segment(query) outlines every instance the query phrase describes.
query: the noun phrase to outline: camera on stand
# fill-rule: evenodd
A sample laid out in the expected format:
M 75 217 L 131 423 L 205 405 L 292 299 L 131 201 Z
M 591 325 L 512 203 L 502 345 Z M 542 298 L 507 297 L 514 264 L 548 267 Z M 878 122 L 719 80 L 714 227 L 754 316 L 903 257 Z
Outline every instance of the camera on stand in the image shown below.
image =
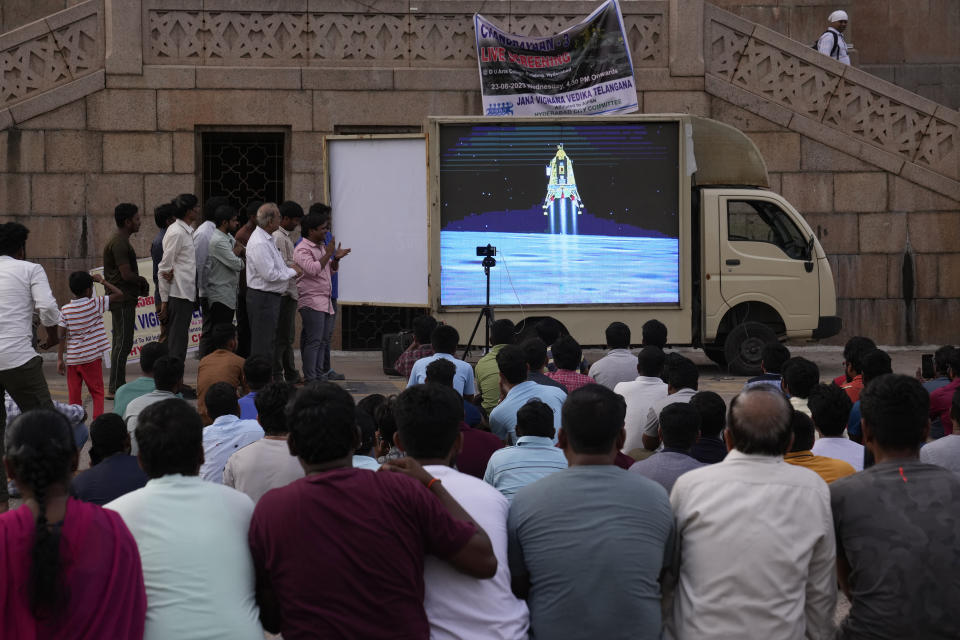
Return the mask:
M 481 322 L 485 322 L 485 329 L 484 333 L 485 337 L 484 347 L 489 350 L 490 344 L 490 332 L 491 326 L 494 321 L 494 313 L 490 303 L 490 269 L 496 266 L 496 261 L 494 257 L 497 253 L 497 248 L 489 244 L 487 246 L 476 246 L 476 256 L 484 258 L 482 262 L 486 281 L 486 294 L 485 303 L 478 316 L 477 320 L 463 353 L 463 360 L 467 358 Z

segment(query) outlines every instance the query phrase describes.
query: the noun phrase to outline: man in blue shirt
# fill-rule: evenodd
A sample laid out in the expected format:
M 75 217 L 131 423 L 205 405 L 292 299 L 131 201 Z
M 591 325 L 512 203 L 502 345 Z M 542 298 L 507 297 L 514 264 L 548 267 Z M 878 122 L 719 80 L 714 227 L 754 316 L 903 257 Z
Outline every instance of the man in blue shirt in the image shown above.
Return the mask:
M 205 394 L 205 404 L 210 417 L 214 419 L 213 423 L 203 429 L 203 439 L 204 456 L 199 476 L 204 480 L 222 484 L 224 468 L 230 456 L 238 450 L 263 438 L 264 430 L 256 420 L 244 420 L 240 418 L 240 408 L 238 404 L 235 387 L 225 382 L 219 382 L 212 385 Z
M 697 439 L 701 427 L 700 415 L 697 409 L 689 403 L 672 403 L 663 408 L 659 416 L 660 436 L 665 448 L 647 458 L 634 463 L 630 468 L 630 472 L 639 474 L 661 484 L 668 493 L 672 490 L 674 483 L 683 473 L 706 465 L 690 455 L 690 451 Z
M 500 372 L 500 384 L 505 396 L 498 406 L 491 411 L 489 418 L 491 432 L 507 442 L 516 442 L 517 411 L 532 398 L 539 399 L 552 409 L 554 414 L 553 427 L 558 432 L 560 427 L 561 409 L 568 394 L 557 388 L 539 384 L 528 380 L 528 364 L 523 348 L 516 345 L 505 345 L 495 358 Z M 557 442 L 556 432 L 552 439 L 553 443 Z
M 449 325 L 438 325 L 431 334 L 431 341 L 434 351 L 434 355 L 419 359 L 414 364 L 406 387 L 426 382 L 426 370 L 428 365 L 434 361 L 442 358 L 452 362 L 456 367 L 453 386 L 461 395 L 465 401 L 471 402 L 476 391 L 473 369 L 468 363 L 458 359 L 453 355 L 459 342 L 459 333 L 455 328 Z
M 543 477 L 567 468 L 568 463 L 563 451 L 554 445 L 555 429 L 553 425 L 554 413 L 550 407 L 534 397 L 519 409 L 516 416 L 516 432 L 518 436 L 517 445 L 496 451 L 490 458 L 483 479 L 497 489 L 510 501 L 519 489 Z

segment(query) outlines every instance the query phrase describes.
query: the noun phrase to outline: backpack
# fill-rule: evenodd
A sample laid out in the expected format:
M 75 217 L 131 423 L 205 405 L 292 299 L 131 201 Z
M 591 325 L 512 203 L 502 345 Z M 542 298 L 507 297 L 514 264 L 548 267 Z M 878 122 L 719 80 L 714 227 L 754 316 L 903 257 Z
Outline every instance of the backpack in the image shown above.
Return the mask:
M 832 58 L 839 60 L 839 39 L 837 33 L 828 29 L 828 30 L 823 33 L 830 33 L 833 37 L 834 43 L 831 49 L 830 56 Z M 820 34 L 822 35 L 811 45 L 813 49 L 819 51 L 819 41 L 824 34 Z

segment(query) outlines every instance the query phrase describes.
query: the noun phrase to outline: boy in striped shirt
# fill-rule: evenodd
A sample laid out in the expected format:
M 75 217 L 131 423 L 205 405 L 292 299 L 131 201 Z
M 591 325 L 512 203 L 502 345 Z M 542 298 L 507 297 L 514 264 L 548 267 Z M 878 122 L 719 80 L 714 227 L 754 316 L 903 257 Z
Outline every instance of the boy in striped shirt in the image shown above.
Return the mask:
M 82 383 L 86 384 L 93 401 L 93 420 L 104 412 L 104 387 L 102 369 L 102 354 L 110 349 L 103 322 L 103 315 L 109 308 L 110 303 L 123 299 L 123 293 L 115 286 L 106 281 L 99 275 L 92 276 L 83 270 L 70 274 L 69 283 L 71 291 L 76 297 L 61 308 L 60 335 L 57 370 L 62 375 L 66 375 L 70 404 L 82 404 Z M 110 296 L 93 296 L 93 282 L 102 284 Z

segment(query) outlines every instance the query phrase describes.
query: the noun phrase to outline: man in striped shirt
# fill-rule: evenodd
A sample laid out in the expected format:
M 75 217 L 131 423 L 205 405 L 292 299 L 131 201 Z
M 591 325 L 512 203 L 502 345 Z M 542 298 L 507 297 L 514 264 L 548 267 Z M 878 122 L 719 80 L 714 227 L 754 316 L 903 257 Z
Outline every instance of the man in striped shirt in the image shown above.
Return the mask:
M 122 299 L 124 294 L 114 285 L 106 281 L 99 275 L 93 276 L 83 271 L 76 271 L 70 275 L 69 284 L 71 291 L 76 297 L 62 307 L 61 314 L 57 370 L 62 375 L 66 375 L 70 404 L 82 404 L 82 384 L 86 384 L 93 400 L 93 419 L 99 417 L 104 411 L 104 387 L 102 369 L 102 354 L 110 349 L 103 322 L 103 314 L 109 309 L 110 303 Z M 101 283 L 111 295 L 107 296 L 93 296 L 93 282 Z

